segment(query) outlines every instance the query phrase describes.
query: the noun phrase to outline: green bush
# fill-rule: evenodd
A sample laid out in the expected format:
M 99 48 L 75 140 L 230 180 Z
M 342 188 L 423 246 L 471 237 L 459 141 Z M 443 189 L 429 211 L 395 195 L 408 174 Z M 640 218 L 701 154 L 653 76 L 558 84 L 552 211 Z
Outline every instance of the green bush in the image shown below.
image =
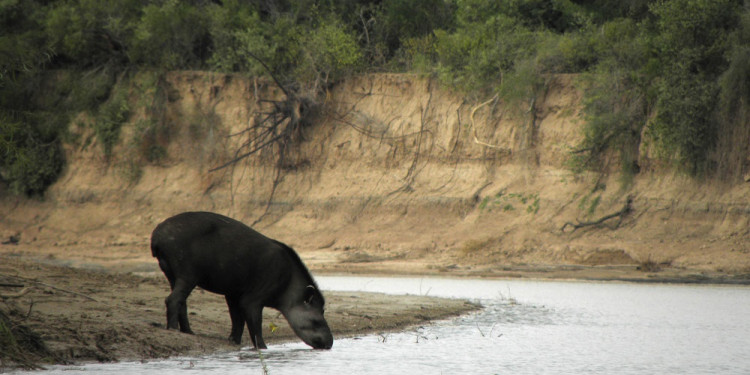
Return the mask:
M 419 38 L 432 34 L 435 29 L 451 30 L 454 23 L 454 6 L 452 2 L 441 0 L 425 0 L 421 1 L 401 0 L 384 0 L 380 5 L 376 15 L 373 36 L 387 48 L 387 56 L 392 57 L 408 39 Z
M 750 154 L 750 104 L 750 12 L 747 7 L 742 15 L 740 25 L 731 37 L 732 45 L 729 55 L 729 66 L 719 78 L 719 102 L 717 115 L 719 126 L 717 144 L 715 155 L 717 165 L 716 174 L 723 179 L 733 181 L 742 181 L 748 167 L 747 155 Z
M 295 24 L 294 20 L 288 17 L 280 17 L 270 23 L 258 22 L 250 24 L 234 33 L 234 37 L 238 46 L 236 50 L 237 65 L 244 67 L 245 71 L 252 75 L 267 75 L 266 69 L 258 60 L 262 60 L 271 69 L 271 73 L 278 77 L 290 78 L 301 57 L 299 42 L 304 34 L 302 27 Z
M 139 99 L 137 106 L 145 110 L 146 118 L 137 122 L 131 139 L 128 143 L 129 153 L 126 157 L 131 158 L 130 170 L 138 170 L 140 161 L 144 159 L 150 163 L 158 163 L 167 157 L 167 149 L 173 130 L 165 116 L 170 88 L 162 73 L 149 72 L 138 76 L 133 82 L 134 91 Z
M 124 88 L 114 91 L 109 100 L 102 105 L 99 109 L 95 119 L 94 128 L 98 141 L 101 143 L 105 157 L 110 158 L 114 147 L 118 141 L 121 128 L 124 123 L 128 120 L 130 113 L 130 109 L 127 98 L 127 92 Z
M 296 23 L 292 17 L 281 16 L 267 23 L 260 20 L 256 14 L 248 14 L 247 19 L 255 20 L 229 36 L 224 34 L 222 45 L 216 47 L 232 51 L 212 60 L 214 66 L 232 69 L 238 68 L 254 75 L 263 75 L 268 73 L 260 60 L 270 69 L 270 73 L 283 80 L 285 84 L 289 82 L 296 82 L 296 86 L 322 87 L 339 79 L 348 72 L 355 70 L 360 66 L 362 59 L 361 49 L 352 35 L 341 22 L 334 18 L 326 18 L 314 25 L 303 25 Z M 219 23 L 226 21 L 225 16 L 218 12 L 215 17 Z
M 136 24 L 133 37 L 129 47 L 129 53 L 134 62 L 150 67 L 162 69 L 193 69 L 202 67 L 210 56 L 209 15 L 199 8 L 188 3 L 174 0 L 167 0 L 160 5 L 150 4 L 143 8 L 140 18 Z
M 137 0 L 71 0 L 65 1 L 53 2 L 46 8 L 47 12 L 44 18 L 44 30 L 49 47 L 54 51 L 54 55 L 59 62 L 86 68 L 96 67 L 102 65 L 123 65 L 128 63 L 127 50 L 127 42 L 132 36 L 134 24 L 132 20 L 136 19 L 141 10 L 141 2 Z
M 580 79 L 584 94 L 583 101 L 584 108 L 583 138 L 572 158 L 572 164 L 576 170 L 591 169 L 602 171 L 606 169 L 609 155 L 615 154 L 619 160 L 620 168 L 626 175 L 632 175 L 638 172 L 638 150 L 641 140 L 641 133 L 649 118 L 648 88 L 653 78 L 644 68 L 647 64 L 648 46 L 641 33 L 640 26 L 628 19 L 619 19 L 602 25 L 599 32 L 590 38 L 597 60 L 590 70 L 582 75 Z
M 359 66 L 362 56 L 360 49 L 352 35 L 337 20 L 327 20 L 301 38 L 300 49 L 304 58 L 296 67 L 294 77 L 301 82 L 320 82 L 321 85 L 325 86 L 336 81 Z
M 244 56 L 242 50 L 247 47 L 244 43 L 249 43 L 252 36 L 260 37 L 264 28 L 259 15 L 251 8 L 244 6 L 237 0 L 223 1 L 223 6 L 213 6 L 209 7 L 210 24 L 209 29 L 212 40 L 212 53 L 207 63 L 211 69 L 227 72 L 249 72 L 257 61 L 253 60 L 248 60 L 248 56 Z M 254 52 L 261 52 L 258 47 Z
M 666 158 L 674 158 L 688 173 L 696 175 L 705 173 L 710 166 L 709 153 L 714 147 L 717 136 L 717 128 L 713 118 L 714 108 L 717 104 L 719 91 L 716 82 L 702 79 L 692 74 L 669 74 L 659 87 L 658 114 L 650 130 L 655 140 L 659 143 L 662 156 Z
M 657 2 L 651 9 L 657 18 L 656 22 L 658 33 L 655 44 L 662 68 L 658 86 L 657 115 L 651 131 L 663 151 L 676 158 L 688 172 L 695 175 L 704 173 L 713 167 L 710 155 L 716 144 L 718 128 L 715 115 L 719 92 L 718 78 L 728 66 L 727 53 L 731 45 L 729 36 L 731 31 L 737 27 L 739 21 L 740 5 L 738 1 L 730 0 L 677 0 Z
M 461 88 L 468 92 L 475 91 L 494 91 L 499 90 L 503 93 L 511 93 L 511 97 L 521 92 L 538 90 L 542 74 L 565 72 L 578 72 L 592 64 L 596 59 L 596 48 L 585 34 L 566 32 L 574 30 L 584 30 L 588 23 L 587 16 L 581 8 L 567 0 L 549 1 L 522 0 L 503 2 L 491 2 L 480 0 L 457 1 L 456 22 L 454 31 L 442 29 L 435 31 L 436 40 L 437 66 L 436 70 L 444 83 Z M 530 79 L 529 74 L 537 75 L 536 79 Z
M 59 96 L 65 100 L 66 107 L 75 111 L 84 111 L 95 112 L 99 106 L 108 99 L 116 82 L 116 78 L 112 69 L 105 67 L 97 70 L 82 72 L 72 71 L 66 72 L 62 72 L 65 76 L 56 84 L 56 88 L 60 90 Z
M 437 40 L 436 47 L 438 58 L 438 72 L 443 82 L 469 91 L 490 89 L 499 85 L 502 81 L 503 72 L 510 70 L 517 59 L 532 55 L 536 46 L 535 39 L 536 35 L 523 27 L 517 21 L 502 15 L 490 18 L 484 22 L 474 22 L 464 25 L 453 33 L 441 30 L 435 32 Z
M 38 119 L 16 119 L 6 114 L 0 116 L 0 179 L 7 184 L 15 194 L 41 195 L 57 178 L 61 172 L 64 164 L 64 157 L 58 132 L 54 124 L 41 124 Z

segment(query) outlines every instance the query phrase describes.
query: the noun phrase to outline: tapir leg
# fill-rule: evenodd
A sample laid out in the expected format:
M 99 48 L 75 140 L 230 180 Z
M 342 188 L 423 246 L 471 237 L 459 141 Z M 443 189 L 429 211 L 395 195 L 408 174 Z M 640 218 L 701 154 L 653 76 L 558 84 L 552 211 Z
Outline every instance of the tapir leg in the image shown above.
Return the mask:
M 189 295 L 195 287 L 195 283 L 191 283 L 181 279 L 176 279 L 171 294 L 167 297 L 165 301 L 167 309 L 167 329 L 177 329 L 179 324 L 180 331 L 187 333 L 193 333 L 189 325 L 186 300 Z
M 178 316 L 179 324 L 181 332 L 192 334 L 193 334 L 193 332 L 190 327 L 188 317 L 186 300 L 181 304 L 181 308 Z
M 262 337 L 262 315 L 263 305 L 257 302 L 241 300 L 240 302 L 243 314 L 247 323 L 250 336 L 254 346 L 257 349 L 266 349 L 267 347 Z
M 245 325 L 245 319 L 243 315 L 241 307 L 240 308 L 239 298 L 235 297 L 225 296 L 229 310 L 232 326 L 231 333 L 229 339 L 237 344 L 241 344 L 241 339 L 242 335 Z

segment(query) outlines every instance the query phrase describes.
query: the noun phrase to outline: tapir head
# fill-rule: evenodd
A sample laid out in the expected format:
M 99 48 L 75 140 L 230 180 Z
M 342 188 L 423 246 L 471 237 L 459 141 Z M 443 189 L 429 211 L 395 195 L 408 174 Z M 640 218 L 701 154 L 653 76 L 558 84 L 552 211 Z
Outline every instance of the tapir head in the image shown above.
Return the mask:
M 322 295 L 315 285 L 309 285 L 295 297 L 293 303 L 283 312 L 288 322 L 298 337 L 299 337 L 307 344 L 316 349 L 330 349 L 333 344 L 333 337 L 327 322 L 324 317 L 324 309 L 325 301 Z

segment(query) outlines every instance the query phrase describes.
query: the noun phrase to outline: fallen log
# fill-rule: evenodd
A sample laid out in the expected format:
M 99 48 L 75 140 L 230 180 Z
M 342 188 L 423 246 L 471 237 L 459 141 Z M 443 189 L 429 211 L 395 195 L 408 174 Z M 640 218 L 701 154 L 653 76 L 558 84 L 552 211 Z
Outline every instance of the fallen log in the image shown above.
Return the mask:
M 619 220 L 612 229 L 616 229 L 620 224 L 625 216 L 626 216 L 632 212 L 632 207 L 631 207 L 633 199 L 632 196 L 628 196 L 624 205 L 622 209 L 618 211 L 604 216 L 596 220 L 592 221 L 582 221 L 576 219 L 577 223 L 567 222 L 562 226 L 561 231 L 565 233 L 566 228 L 569 226 L 573 228 L 573 229 L 570 233 L 574 232 L 580 228 L 592 226 L 597 226 L 604 223 L 606 221 L 615 218 L 619 218 Z

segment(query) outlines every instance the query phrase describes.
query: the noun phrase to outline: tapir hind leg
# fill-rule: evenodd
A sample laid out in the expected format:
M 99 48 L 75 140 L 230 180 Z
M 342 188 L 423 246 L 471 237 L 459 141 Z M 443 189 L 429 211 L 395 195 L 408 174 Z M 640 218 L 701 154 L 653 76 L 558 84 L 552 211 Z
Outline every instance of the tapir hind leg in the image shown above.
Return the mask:
M 235 297 L 225 296 L 229 310 L 232 325 L 231 332 L 229 339 L 237 344 L 241 344 L 241 339 L 245 325 L 245 319 L 243 315 L 241 307 L 240 308 L 239 298 Z
M 166 298 L 165 302 L 167 310 L 167 329 L 177 329 L 179 324 L 180 331 L 186 333 L 193 333 L 189 325 L 186 300 L 189 295 L 195 287 L 195 283 L 191 283 L 181 279 L 176 279 L 171 294 Z
M 240 300 L 240 305 L 244 316 L 247 323 L 250 336 L 254 346 L 257 349 L 266 349 L 267 347 L 262 336 L 262 315 L 263 305 L 260 303 L 243 299 Z

